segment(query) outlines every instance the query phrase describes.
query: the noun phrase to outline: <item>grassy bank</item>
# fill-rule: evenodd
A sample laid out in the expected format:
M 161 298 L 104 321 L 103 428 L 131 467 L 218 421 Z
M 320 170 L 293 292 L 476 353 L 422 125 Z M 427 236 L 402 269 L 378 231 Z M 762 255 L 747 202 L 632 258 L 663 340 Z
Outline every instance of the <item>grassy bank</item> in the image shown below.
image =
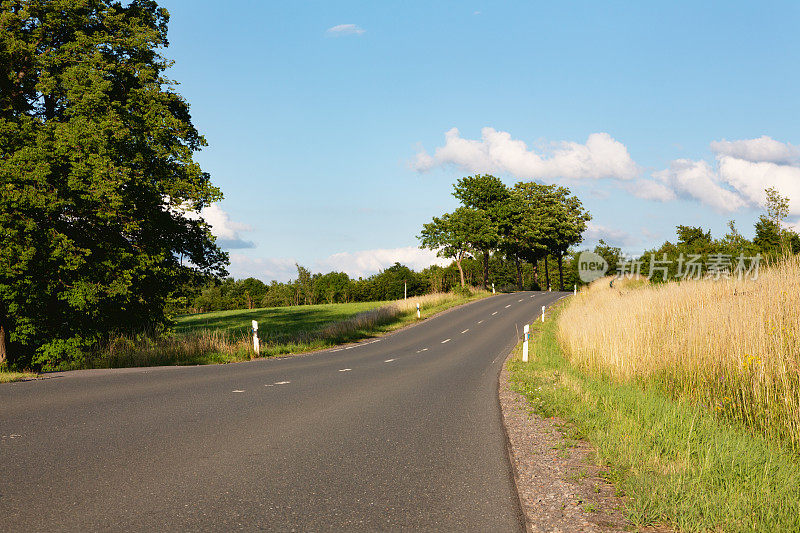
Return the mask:
M 248 360 L 254 357 L 250 329 L 252 320 L 258 321 L 262 357 L 313 351 L 382 334 L 416 321 L 416 304 L 420 302 L 422 319 L 451 307 L 487 296 L 486 291 L 473 291 L 468 297 L 450 293 L 439 293 L 393 302 L 376 302 L 273 308 L 219 312 L 183 316 L 178 319 L 173 332 L 163 336 L 115 337 L 102 349 L 91 366 L 102 368 L 141 366 L 225 363 Z
M 8 371 L 0 368 L 0 383 L 4 383 L 36 378 L 38 374 L 29 372 L 22 372 Z
M 666 524 L 683 531 L 800 531 L 800 460 L 784 444 L 720 416 L 717 411 L 683 396 L 674 398 L 659 387 L 632 380 L 625 380 L 588 369 L 580 359 L 573 365 L 562 351 L 559 332 L 579 299 L 558 310 L 532 334 L 531 362 L 522 364 L 518 355 L 510 363 L 512 385 L 527 397 L 533 409 L 543 416 L 559 416 L 573 423 L 577 432 L 596 446 L 598 462 L 608 467 L 613 484 L 628 497 L 627 516 L 635 526 Z
M 587 371 L 604 373 L 616 379 L 659 388 L 674 397 L 691 397 L 729 420 L 743 424 L 768 438 L 781 440 L 796 451 L 800 451 L 800 292 L 800 259 L 793 257 L 771 268 L 763 269 L 757 280 L 708 280 L 641 286 L 633 290 L 615 282 L 615 289 L 600 281 L 578 295 L 574 304 L 565 310 L 559 329 L 559 338 L 571 361 Z

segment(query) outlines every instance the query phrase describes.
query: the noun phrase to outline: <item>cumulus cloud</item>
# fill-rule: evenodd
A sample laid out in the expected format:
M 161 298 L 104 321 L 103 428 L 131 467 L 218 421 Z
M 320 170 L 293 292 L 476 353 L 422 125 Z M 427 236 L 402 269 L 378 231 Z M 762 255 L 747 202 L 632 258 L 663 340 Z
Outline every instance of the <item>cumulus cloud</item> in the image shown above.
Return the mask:
M 673 200 L 677 197 L 674 191 L 668 186 L 661 182 L 648 179 L 638 179 L 634 181 L 626 183 L 625 189 L 636 197 L 648 200 L 655 200 L 664 202 Z
M 630 180 L 640 175 L 640 169 L 631 158 L 625 146 L 606 133 L 592 133 L 584 144 L 567 141 L 556 142 L 550 148 L 542 150 L 529 149 L 523 141 L 513 139 L 509 133 L 486 127 L 481 130 L 481 140 L 464 139 L 457 128 L 453 128 L 445 133 L 445 144 L 437 148 L 432 155 L 423 149 L 418 152 L 411 164 L 416 171 L 422 172 L 441 166 L 453 165 L 467 172 L 505 173 L 521 179 L 537 178 L 542 179 L 587 179 L 614 178 L 622 180 Z
M 244 240 L 240 235 L 240 232 L 252 231 L 252 227 L 248 225 L 231 220 L 229 214 L 222 209 L 218 204 L 213 204 L 202 209 L 200 213 L 202 217 L 211 227 L 211 232 L 217 239 L 217 243 L 221 248 L 230 249 L 255 248 L 255 244 L 251 241 Z
M 782 164 L 788 164 L 797 163 L 800 159 L 800 147 L 777 141 L 766 135 L 759 138 L 730 141 L 724 140 L 711 142 L 710 147 L 713 152 L 721 156 L 728 156 L 738 159 L 753 162 L 768 162 Z
M 719 171 L 721 179 L 741 193 L 751 204 L 763 206 L 765 202 L 765 188 L 774 187 L 781 195 L 790 198 L 789 207 L 791 215 L 800 215 L 800 168 L 788 165 L 781 165 L 770 162 L 754 162 L 727 156 L 719 157 Z
M 746 202 L 740 195 L 723 187 L 720 183 L 720 177 L 706 161 L 695 161 L 684 159 L 680 159 L 672 162 L 669 169 L 653 173 L 653 177 L 681 197 L 696 199 L 720 212 L 733 212 L 745 206 Z
M 613 245 L 622 245 L 626 246 L 636 243 L 636 239 L 632 235 L 625 231 L 611 228 L 589 221 L 587 224 L 587 228 L 583 235 L 587 244 L 595 244 L 602 239 L 607 243 Z
M 451 260 L 437 257 L 435 251 L 410 246 L 401 248 L 365 250 L 354 252 L 343 252 L 335 254 L 316 262 L 315 270 L 323 272 L 334 271 L 342 271 L 354 278 L 369 276 L 389 267 L 398 262 L 415 270 L 419 270 L 435 264 L 442 266 L 450 264 Z
M 240 254 L 232 253 L 229 258 L 230 262 L 229 272 L 231 276 L 238 279 L 254 277 L 266 282 L 273 280 L 284 282 L 297 277 L 297 272 L 294 259 L 286 258 L 253 258 Z
M 360 35 L 364 34 L 366 30 L 362 29 L 362 28 L 355 24 L 341 24 L 332 27 L 326 30 L 326 35 L 334 37 L 350 35 Z

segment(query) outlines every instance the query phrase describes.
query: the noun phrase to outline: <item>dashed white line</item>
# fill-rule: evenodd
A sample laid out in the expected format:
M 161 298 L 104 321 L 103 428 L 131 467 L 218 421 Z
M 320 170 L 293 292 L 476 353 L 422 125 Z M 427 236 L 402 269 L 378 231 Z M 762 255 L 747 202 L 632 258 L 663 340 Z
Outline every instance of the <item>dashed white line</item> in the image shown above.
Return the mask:
M 498 312 L 496 311 L 492 313 L 492 316 L 496 315 Z
M 393 357 L 392 359 L 388 359 L 383 362 L 385 363 L 389 363 L 395 361 L 395 360 Z
M 417 350 L 417 352 L 415 353 L 420 353 L 428 350 L 428 348 L 422 348 L 424 349 Z
M 448 342 L 452 339 L 449 338 L 447 339 L 446 339 L 440 342 L 443 344 Z
M 507 308 L 511 307 L 511 304 L 509 304 L 504 307 Z
M 524 299 L 519 299 L 518 302 L 522 302 L 523 300 Z
M 469 328 L 468 328 L 464 330 L 460 333 L 463 334 L 469 331 Z
M 350 368 L 345 368 L 344 369 L 340 369 L 337 371 L 341 372 L 345 372 L 353 370 Z
M 530 298 L 534 298 L 535 296 L 536 295 L 531 295 Z
M 345 348 L 337 348 L 339 349 L 330 350 L 331 353 L 336 352 L 342 351 Z
M 281 381 L 279 382 L 275 382 L 274 385 L 281 385 L 288 384 L 291 382 L 289 381 Z
M 241 393 L 245 392 L 244 390 L 240 390 L 236 389 L 238 390 L 234 390 L 231 392 L 236 393 Z
M 484 322 L 484 320 L 479 320 L 477 324 L 480 324 Z

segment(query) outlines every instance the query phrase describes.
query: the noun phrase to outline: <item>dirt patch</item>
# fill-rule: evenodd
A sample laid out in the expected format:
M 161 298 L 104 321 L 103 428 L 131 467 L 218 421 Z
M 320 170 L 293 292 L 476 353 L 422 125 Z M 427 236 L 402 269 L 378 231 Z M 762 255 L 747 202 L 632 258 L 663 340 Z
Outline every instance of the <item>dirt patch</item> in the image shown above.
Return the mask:
M 504 363 L 499 380 L 499 397 L 509 444 L 509 453 L 521 506 L 526 519 L 526 529 L 531 532 L 613 532 L 630 531 L 635 528 L 624 518 L 624 499 L 607 480 L 607 471 L 594 463 L 595 451 L 589 443 L 571 437 L 572 427 L 564 421 L 556 418 L 544 419 L 533 413 L 526 399 L 510 388 L 508 371 Z M 664 530 L 648 528 L 640 531 L 656 532 Z

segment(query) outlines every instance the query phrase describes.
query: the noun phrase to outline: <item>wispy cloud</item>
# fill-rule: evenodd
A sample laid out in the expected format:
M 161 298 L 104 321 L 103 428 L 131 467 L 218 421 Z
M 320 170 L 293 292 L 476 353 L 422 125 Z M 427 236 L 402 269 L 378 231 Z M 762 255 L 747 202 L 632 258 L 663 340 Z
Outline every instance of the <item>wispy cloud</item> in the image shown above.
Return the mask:
M 217 244 L 224 249 L 235 249 L 254 248 L 256 244 L 241 237 L 240 232 L 244 232 L 253 231 L 250 225 L 233 221 L 228 214 L 216 203 L 202 209 L 201 214 L 203 218 L 211 227 L 211 232 L 217 239 Z
M 362 35 L 367 31 L 355 24 L 341 24 L 332 27 L 326 30 L 326 35 L 332 37 L 336 37 L 350 35 Z

